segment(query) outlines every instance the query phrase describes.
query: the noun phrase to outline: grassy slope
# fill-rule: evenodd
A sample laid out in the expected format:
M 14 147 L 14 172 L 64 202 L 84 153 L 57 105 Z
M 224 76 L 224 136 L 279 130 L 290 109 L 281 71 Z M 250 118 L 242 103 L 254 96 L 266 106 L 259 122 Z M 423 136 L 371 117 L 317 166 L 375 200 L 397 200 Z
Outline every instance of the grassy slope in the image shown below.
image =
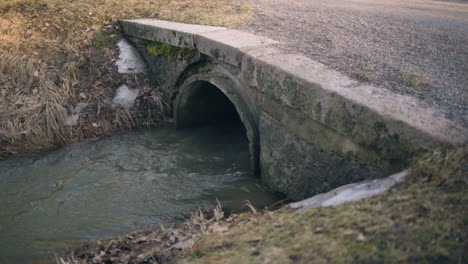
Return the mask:
M 116 24 L 116 19 L 123 18 L 154 17 L 167 20 L 224 26 L 230 26 L 243 22 L 249 15 L 249 8 L 230 0 L 75 0 L 1 0 L 0 5 L 0 155 L 5 154 L 40 150 L 68 143 L 75 140 L 109 133 L 115 130 L 135 126 L 135 117 L 119 109 L 111 113 L 99 110 L 109 108 L 108 102 L 117 86 L 131 79 L 125 80 L 117 74 L 113 61 L 118 56 L 115 45 L 120 37 Z M 78 126 L 71 128 L 62 128 L 62 121 L 73 106 L 80 102 L 91 103 L 94 107 L 80 121 Z M 150 105 L 158 106 L 163 103 L 150 99 L 159 97 L 148 90 L 146 96 Z
M 210 234 L 199 240 L 191 252 L 177 262 L 182 263 L 466 263 L 468 259 L 468 195 L 467 191 L 468 183 L 467 167 L 468 163 L 468 147 L 447 153 L 439 151 L 428 156 L 416 165 L 406 183 L 380 196 L 331 208 L 317 208 L 309 210 L 303 214 L 291 214 L 287 208 L 271 213 L 259 214 L 254 217 L 243 217 L 240 222 L 226 224 L 230 231 Z

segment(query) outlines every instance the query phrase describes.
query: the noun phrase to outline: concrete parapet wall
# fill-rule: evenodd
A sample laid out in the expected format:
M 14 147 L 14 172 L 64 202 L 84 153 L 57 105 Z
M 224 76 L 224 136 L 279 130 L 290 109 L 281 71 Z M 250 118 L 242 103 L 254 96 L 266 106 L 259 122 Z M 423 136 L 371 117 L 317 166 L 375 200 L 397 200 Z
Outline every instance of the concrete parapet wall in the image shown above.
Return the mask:
M 184 24 L 150 19 L 120 20 L 123 32 L 138 47 L 149 66 L 151 74 L 155 81 L 165 92 L 168 100 L 172 102 L 172 112 L 177 120 L 177 112 L 188 105 L 181 97 L 189 91 L 195 82 L 208 82 L 219 88 L 235 106 L 246 128 L 249 139 L 253 168 L 261 172 L 262 178 L 273 190 L 284 193 L 293 199 L 301 199 L 317 193 L 326 191 L 343 184 L 368 179 L 382 177 L 402 169 L 408 165 L 408 160 L 416 154 L 439 146 L 461 145 L 467 142 L 467 132 L 452 122 L 444 118 L 444 114 L 411 97 L 395 94 L 382 88 L 362 84 L 303 56 L 286 53 L 275 47 L 276 41 L 236 30 L 217 27 Z

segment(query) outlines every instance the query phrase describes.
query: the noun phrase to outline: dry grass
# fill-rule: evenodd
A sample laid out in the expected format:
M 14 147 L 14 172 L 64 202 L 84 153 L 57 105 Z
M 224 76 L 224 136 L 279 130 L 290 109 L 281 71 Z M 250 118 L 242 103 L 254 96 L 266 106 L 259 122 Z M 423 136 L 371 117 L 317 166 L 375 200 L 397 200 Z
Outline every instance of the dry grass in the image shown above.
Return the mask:
M 35 151 L 39 149 L 46 143 L 67 143 L 68 139 L 62 127 L 62 121 L 68 112 L 65 110 L 66 100 L 70 95 L 70 90 L 64 85 L 59 86 L 51 80 L 50 71 L 47 70 L 45 65 L 34 60 L 23 57 L 0 54 L 0 140 L 5 140 L 10 144 L 6 147 L 6 151 L 15 152 L 11 147 L 18 146 L 24 146 L 26 151 Z
M 134 113 L 128 113 L 121 109 L 114 112 L 109 110 L 108 98 L 114 95 L 116 88 L 125 81 L 139 79 L 132 76 L 122 77 L 117 74 L 113 61 L 117 56 L 115 44 L 121 36 L 115 23 L 117 19 L 124 18 L 152 17 L 176 21 L 224 26 L 230 26 L 242 23 L 249 15 L 249 9 L 231 0 L 81 0 L 1 0 L 0 5 L 0 154 L 36 151 L 64 144 L 85 138 L 110 133 L 115 130 L 144 125 L 154 125 L 161 116 L 163 106 L 158 89 L 150 89 L 147 83 L 140 81 L 143 87 L 139 100 L 139 106 L 145 106 Z M 79 102 L 91 103 L 92 107 L 80 119 L 78 126 L 71 128 L 63 128 L 61 123 L 65 115 Z
M 134 232 L 112 240 L 98 241 L 83 245 L 76 246 L 66 258 L 56 257 L 56 264 L 101 263 L 168 263 L 179 257 L 187 251 L 194 247 L 196 241 L 203 240 L 207 233 L 214 234 L 225 232 L 229 229 L 224 226 L 230 223 L 239 221 L 240 215 L 233 214 L 226 218 L 219 202 L 218 205 L 209 215 L 200 210 L 196 211 L 181 227 L 173 228 L 167 228 L 163 227 L 156 229 L 152 229 Z
M 302 214 L 292 214 L 286 209 L 271 213 L 258 214 L 256 218 L 246 217 L 234 224 L 227 224 L 229 231 L 215 234 L 209 234 L 197 242 L 191 252 L 187 253 L 178 263 L 465 263 L 468 259 L 468 229 L 466 224 L 468 220 L 468 192 L 468 177 L 466 173 L 468 161 L 468 146 L 457 150 L 449 151 L 437 151 L 425 157 L 414 167 L 407 183 L 382 195 L 356 202 L 348 203 L 336 207 L 311 209 Z
M 419 87 L 428 86 L 429 84 L 429 80 L 428 76 L 416 73 L 412 72 L 414 73 L 406 73 L 402 74 L 399 81 L 405 85 L 412 87 Z

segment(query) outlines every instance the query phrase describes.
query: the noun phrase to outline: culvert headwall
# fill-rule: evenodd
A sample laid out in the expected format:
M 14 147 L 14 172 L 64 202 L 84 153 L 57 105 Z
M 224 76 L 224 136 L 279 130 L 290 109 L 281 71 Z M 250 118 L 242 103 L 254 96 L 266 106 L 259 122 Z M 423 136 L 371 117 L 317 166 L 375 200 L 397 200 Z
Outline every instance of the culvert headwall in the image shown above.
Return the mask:
M 301 55 L 288 54 L 275 47 L 277 41 L 227 28 L 185 24 L 151 19 L 120 20 L 124 35 L 140 50 L 148 66 L 152 80 L 164 91 L 167 100 L 172 102 L 171 115 L 182 111 L 185 90 L 200 82 L 208 83 L 220 89 L 233 104 L 246 128 L 254 168 L 261 173 L 262 180 L 275 191 L 281 192 L 296 200 L 329 190 L 341 185 L 366 179 L 378 178 L 403 170 L 413 156 L 438 146 L 449 146 L 467 144 L 467 134 L 462 127 L 445 118 L 443 113 L 411 97 L 395 94 L 382 88 L 362 84 Z

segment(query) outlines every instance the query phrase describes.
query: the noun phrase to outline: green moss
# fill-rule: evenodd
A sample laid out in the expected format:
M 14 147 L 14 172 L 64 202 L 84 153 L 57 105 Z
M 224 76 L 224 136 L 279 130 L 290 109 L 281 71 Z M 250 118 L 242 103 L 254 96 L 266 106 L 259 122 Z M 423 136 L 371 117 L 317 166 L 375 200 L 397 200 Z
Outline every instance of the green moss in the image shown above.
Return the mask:
M 203 64 L 197 63 L 199 64 L 192 65 L 194 66 L 190 68 L 191 73 L 193 74 L 197 74 L 201 72 L 203 68 Z
M 401 169 L 407 166 L 409 161 L 413 154 L 411 143 L 395 134 L 391 134 L 386 125 L 382 122 L 376 121 L 372 126 L 375 135 L 373 143 L 369 147 L 381 155 L 387 160 L 391 162 L 393 168 L 397 169 Z
M 146 44 L 146 49 L 148 53 L 154 56 L 163 56 L 168 60 L 176 59 L 181 60 L 189 60 L 195 56 L 196 52 L 196 50 L 189 48 L 182 48 L 173 46 L 169 44 L 157 42 L 158 41 L 148 41 Z
M 196 55 L 197 51 L 195 49 L 187 48 L 181 48 L 179 52 L 179 58 L 187 61 L 191 59 Z
M 208 65 L 203 61 L 200 62 L 195 64 L 193 64 L 191 65 L 189 70 L 191 74 L 207 73 L 213 70 L 209 67 L 205 67 Z
M 164 44 L 156 42 L 151 42 L 153 43 L 150 43 L 146 46 L 147 50 L 147 52 L 154 56 L 162 56 L 166 57 L 167 61 L 172 59 L 176 56 L 177 52 L 176 48 L 168 44 Z

